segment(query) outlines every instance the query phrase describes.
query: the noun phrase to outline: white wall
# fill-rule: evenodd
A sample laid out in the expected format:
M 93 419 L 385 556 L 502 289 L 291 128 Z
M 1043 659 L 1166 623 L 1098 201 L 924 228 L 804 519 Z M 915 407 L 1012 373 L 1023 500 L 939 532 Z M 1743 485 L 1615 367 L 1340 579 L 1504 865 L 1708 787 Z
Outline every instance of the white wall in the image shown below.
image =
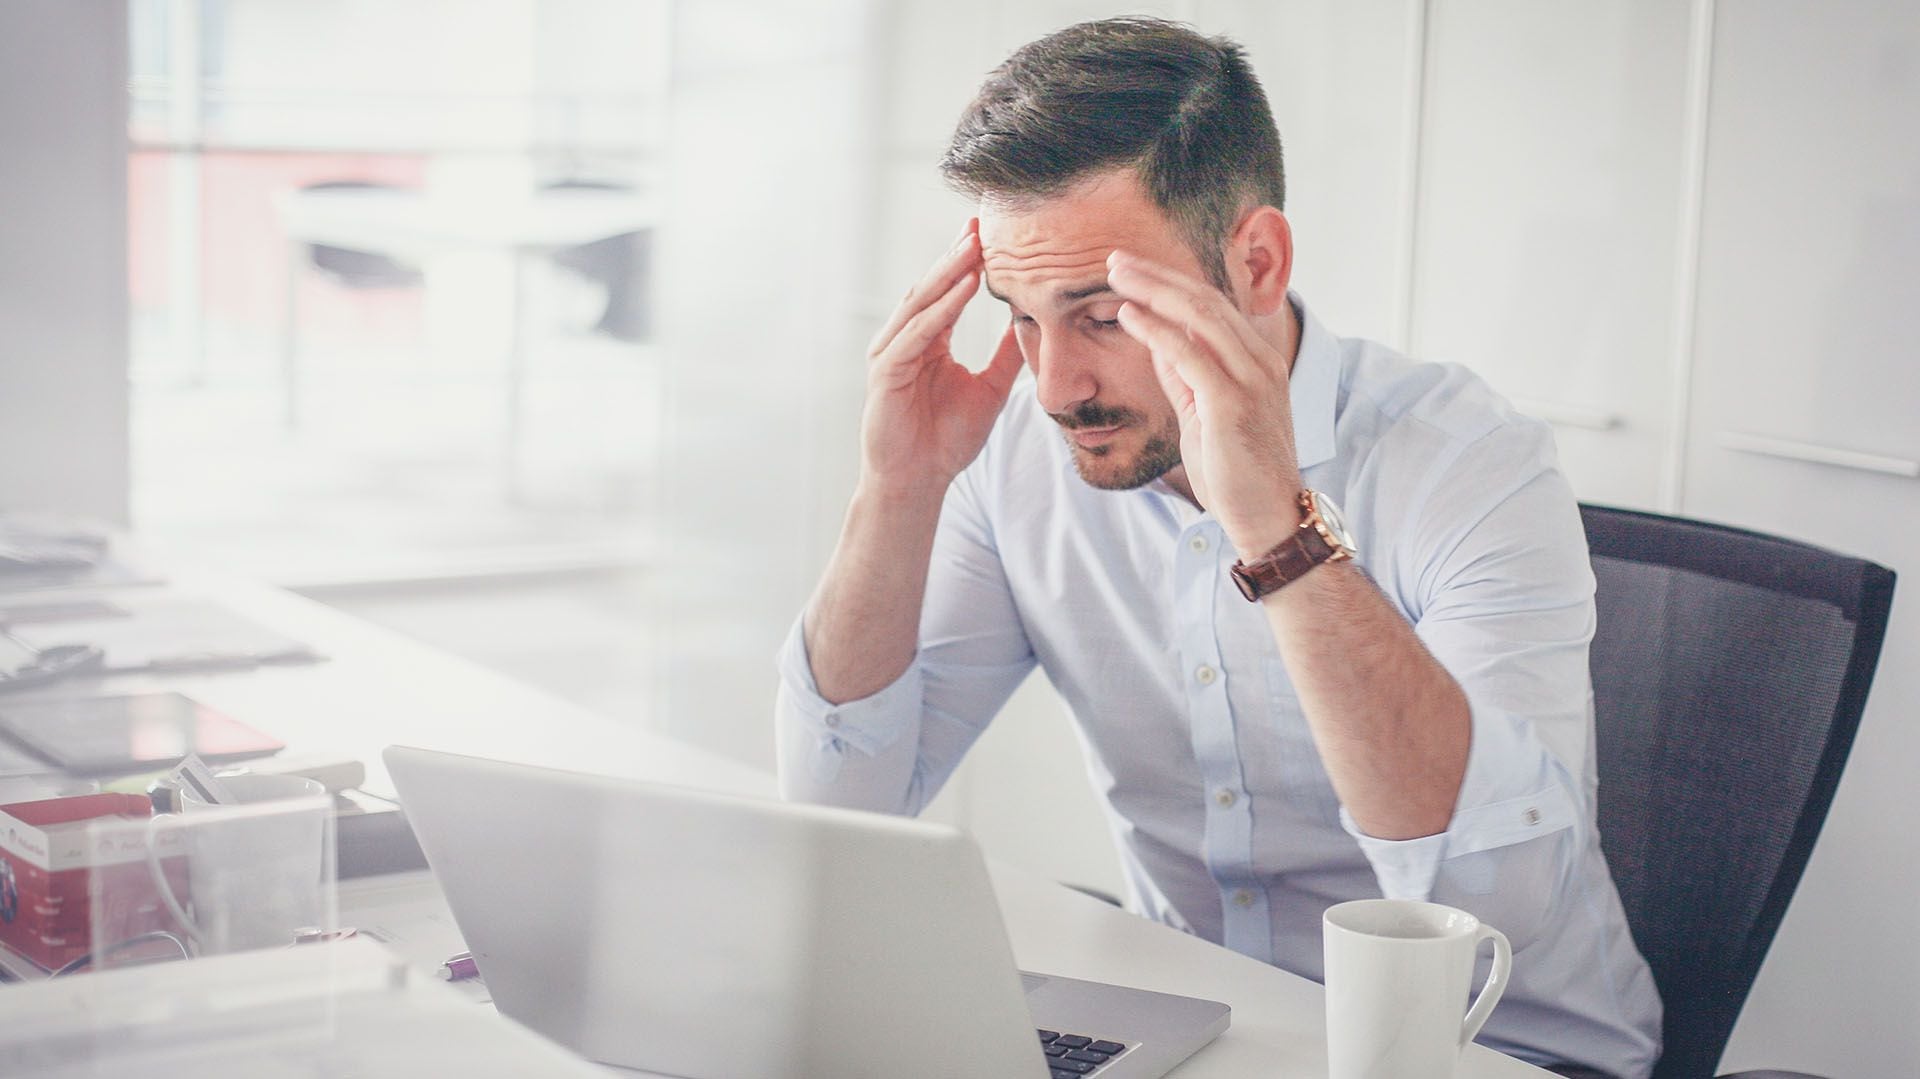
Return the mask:
M 1200 0 L 1147 7 L 1241 39 L 1271 96 L 1288 157 L 1299 288 L 1335 331 L 1379 338 L 1423 356 L 1466 363 L 1555 427 L 1565 467 L 1582 499 L 1714 519 L 1829 545 L 1906 571 L 1869 710 L 1824 833 L 1724 1060 L 1724 1068 L 1773 1066 L 1860 1079 L 1911 1077 L 1920 1051 L 1920 846 L 1908 792 L 1920 761 L 1920 478 L 1755 455 L 1728 436 L 1753 435 L 1874 456 L 1884 469 L 1920 461 L 1920 138 L 1920 5 L 1896 0 L 1613 0 Z M 984 68 L 1042 30 L 1113 10 L 1102 4 L 1039 3 L 958 10 L 902 1 L 885 6 L 891 107 L 881 187 L 878 297 L 893 297 L 965 211 L 939 189 L 932 162 Z M 1036 678 L 982 740 L 940 804 L 999 855 L 1090 884 L 1117 880 L 1086 783 L 1062 783 L 1078 749 L 1056 702 Z
M 0 6 L 0 509 L 53 510 L 124 523 L 128 508 L 126 175 L 126 4 L 61 0 L 9 0 Z

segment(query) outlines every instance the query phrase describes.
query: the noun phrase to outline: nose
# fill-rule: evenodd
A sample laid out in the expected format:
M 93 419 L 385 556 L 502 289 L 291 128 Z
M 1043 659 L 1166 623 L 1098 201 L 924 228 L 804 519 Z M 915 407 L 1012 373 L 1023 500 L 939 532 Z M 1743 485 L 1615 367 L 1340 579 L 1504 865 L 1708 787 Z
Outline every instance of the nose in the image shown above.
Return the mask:
M 1094 398 L 1099 388 L 1088 357 L 1077 353 L 1060 335 L 1044 335 L 1036 332 L 1032 336 L 1038 339 L 1026 344 L 1026 360 L 1034 372 L 1038 402 L 1047 412 L 1058 415 L 1072 411 L 1077 406 Z

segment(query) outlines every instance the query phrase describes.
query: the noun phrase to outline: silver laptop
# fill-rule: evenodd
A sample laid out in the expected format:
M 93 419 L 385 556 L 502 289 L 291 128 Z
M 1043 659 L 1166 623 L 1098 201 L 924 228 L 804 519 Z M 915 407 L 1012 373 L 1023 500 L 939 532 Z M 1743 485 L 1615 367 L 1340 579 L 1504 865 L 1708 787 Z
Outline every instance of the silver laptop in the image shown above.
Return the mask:
M 1096 1079 L 1157 1079 L 1227 1028 L 1230 1009 L 1217 1002 L 1017 971 L 981 854 L 972 840 L 951 828 L 889 816 L 739 797 L 392 746 L 384 755 L 401 801 L 499 1010 L 597 1062 L 694 1079 L 856 1079 L 902 1075 L 1027 1079 L 1088 1075 Z

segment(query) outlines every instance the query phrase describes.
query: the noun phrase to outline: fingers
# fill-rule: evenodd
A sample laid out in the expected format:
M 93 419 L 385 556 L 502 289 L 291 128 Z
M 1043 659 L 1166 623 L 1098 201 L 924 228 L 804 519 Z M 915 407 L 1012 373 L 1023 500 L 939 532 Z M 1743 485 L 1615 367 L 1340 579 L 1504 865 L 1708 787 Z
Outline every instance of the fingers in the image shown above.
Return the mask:
M 1230 374 L 1245 379 L 1262 372 L 1272 365 L 1266 357 L 1271 348 L 1220 289 L 1159 264 L 1117 251 L 1109 257 L 1109 282 L 1119 294 L 1179 328 L 1184 334 L 1204 340 Z
M 905 320 L 894 335 L 873 355 L 876 362 L 888 364 L 900 364 L 920 356 L 936 340 L 951 332 L 961 312 L 978 290 L 981 278 L 978 272 L 966 271 L 951 282 L 942 293 Z
M 1195 392 L 1232 394 L 1235 384 L 1213 353 L 1187 333 L 1183 327 L 1130 299 L 1119 308 L 1118 316 L 1122 329 L 1148 348 L 1163 389 L 1171 403 L 1185 416 L 1193 405 Z
M 948 250 L 932 265 L 925 276 L 907 292 L 870 343 L 868 353 L 870 357 L 877 357 L 899 333 L 909 320 L 946 294 L 954 283 L 978 267 L 981 259 L 977 236 L 977 218 L 970 218 Z
M 1171 363 L 1161 360 L 1158 355 L 1150 352 L 1155 373 L 1164 395 L 1175 410 L 1176 415 L 1184 426 L 1188 420 L 1197 415 L 1197 403 L 1191 388 Z

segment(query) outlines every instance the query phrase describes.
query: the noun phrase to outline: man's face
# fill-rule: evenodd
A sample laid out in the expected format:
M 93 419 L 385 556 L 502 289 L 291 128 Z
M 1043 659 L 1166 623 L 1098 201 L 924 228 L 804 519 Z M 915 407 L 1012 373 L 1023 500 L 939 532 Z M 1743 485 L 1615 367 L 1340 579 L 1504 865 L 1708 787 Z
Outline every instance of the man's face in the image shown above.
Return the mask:
M 1057 196 L 1018 210 L 982 205 L 979 222 L 987 290 L 1010 306 L 1024 360 L 1036 377 L 1039 403 L 1063 429 L 1081 478 L 1094 487 L 1125 490 L 1145 484 L 1180 466 L 1179 431 L 1176 415 L 1160 386 L 1147 348 L 1127 334 L 1117 321 L 1121 298 L 1108 287 L 1106 258 L 1118 248 L 1204 279 L 1204 269 L 1129 169 L 1104 174 Z

